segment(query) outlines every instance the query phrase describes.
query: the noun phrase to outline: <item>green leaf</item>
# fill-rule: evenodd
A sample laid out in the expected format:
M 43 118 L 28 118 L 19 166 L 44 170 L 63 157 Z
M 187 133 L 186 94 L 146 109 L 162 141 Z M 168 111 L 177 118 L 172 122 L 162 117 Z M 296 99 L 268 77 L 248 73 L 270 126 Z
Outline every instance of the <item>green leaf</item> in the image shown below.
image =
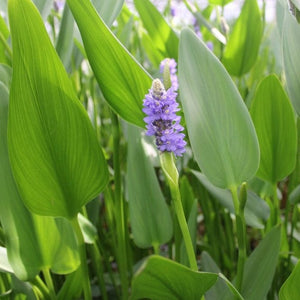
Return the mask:
M 128 126 L 128 148 L 127 171 L 127 183 L 129 206 L 131 225 L 134 241 L 140 248 L 147 248 L 155 245 L 159 245 L 167 242 L 171 239 L 173 231 L 171 215 L 162 193 L 153 167 L 149 156 L 146 156 L 144 148 L 148 146 L 141 137 L 141 130 L 133 126 Z
M 12 72 L 12 71 L 11 67 L 10 67 L 5 64 L 0 64 L 0 82 L 1 82 L 9 89 L 11 84 Z
M 137 10 L 143 23 L 143 24 L 152 40 L 153 46 L 159 50 L 161 54 L 165 57 L 173 58 L 177 61 L 178 55 L 178 48 L 179 40 L 176 34 L 168 24 L 164 18 L 153 4 L 148 0 L 134 0 L 134 3 Z
M 282 38 L 283 45 L 283 58 L 286 80 L 288 92 L 293 105 L 298 115 L 300 115 L 300 97 L 299 99 L 300 91 L 300 58 L 299 54 L 300 44 L 300 25 L 296 21 L 289 13 L 287 9 L 286 9 L 283 27 L 283 40 Z
M 68 0 L 69 6 L 80 30 L 86 52 L 91 66 L 102 91 L 107 101 L 113 109 L 116 112 L 127 121 L 144 128 L 142 106 L 142 101 L 144 97 L 151 85 L 152 80 L 150 76 L 124 47 L 112 33 L 99 16 L 89 0 Z
M 292 204 L 296 204 L 300 202 L 300 185 L 298 185 L 291 193 L 289 196 L 289 198 L 288 198 L 290 203 Z
M 236 186 L 252 178 L 255 174 L 259 164 L 259 147 L 254 127 L 248 111 L 242 99 L 230 77 L 222 65 L 206 46 L 190 29 L 184 29 L 181 34 L 179 58 L 179 81 L 181 88 L 181 98 L 191 145 L 196 161 L 203 172 L 212 183 L 218 187 L 225 188 Z
M 86 217 L 79 213 L 78 215 L 78 219 L 79 223 L 84 239 L 85 243 L 89 244 L 93 244 L 95 242 L 97 235 L 97 230 L 96 228 Z
M 171 300 L 180 299 L 199 300 L 208 289 L 216 282 L 218 275 L 212 273 L 196 272 L 186 267 L 168 259 L 155 255 L 149 257 L 136 274 L 133 280 L 131 300 L 145 298 L 153 300 L 167 299 Z
M 300 261 L 298 261 L 297 265 L 296 265 L 291 274 L 284 283 L 281 288 L 279 292 L 279 300 L 283 300 L 300 299 L 300 292 L 299 288 L 300 276 Z
M 53 2 L 48 0 L 33 0 L 33 1 L 35 5 L 38 9 L 43 19 L 44 20 L 46 21 L 49 14 L 50 14 L 51 10 L 52 7 L 53 9 Z
M 30 0 L 19 1 L 15 0 L 9 0 L 9 15 L 14 55 L 13 64 L 13 75 L 10 98 L 8 129 L 8 143 L 10 159 L 14 176 L 23 201 L 32 212 L 42 215 L 61 216 L 72 219 L 78 212 L 82 206 L 97 196 L 106 185 L 108 178 L 108 173 L 105 160 L 88 116 L 78 99 L 66 72 L 53 47 L 44 27 L 43 22 L 36 9 Z
M 0 163 L 1 167 L 0 172 L 0 218 L 6 237 L 6 244 L 9 260 L 16 276 L 24 280 L 35 277 L 43 267 L 51 267 L 54 272 L 61 273 L 68 273 L 73 271 L 79 266 L 79 258 L 77 252 L 76 240 L 71 227 L 67 220 L 44 217 L 31 214 L 24 205 L 20 197 L 12 175 L 8 157 L 7 142 L 7 137 L 8 93 L 6 87 L 0 82 Z
M 230 74 L 236 76 L 241 76 L 249 71 L 256 61 L 261 40 L 263 32 L 263 26 L 260 11 L 256 0 L 246 0 L 244 4 L 240 15 L 234 26 L 234 27 L 229 37 L 228 42 L 225 48 L 222 60 L 223 63 Z
M 228 288 L 227 284 L 224 281 L 221 277 L 219 277 L 215 285 L 210 289 L 209 289 L 205 295 L 205 299 L 208 300 L 214 300 L 221 299 L 223 294 L 224 295 Z M 207 272 L 211 272 L 219 274 L 221 271 L 211 256 L 205 251 L 204 250 L 201 254 L 201 265 L 203 270 Z
M 252 253 L 246 261 L 245 265 L 243 281 L 241 293 L 245 299 L 250 300 L 265 299 L 270 288 L 272 283 L 273 277 L 275 273 L 280 247 L 281 226 L 277 226 L 270 231 L 264 238 L 257 247 Z
M 110 28 L 112 24 L 119 14 L 122 8 L 124 1 L 125 0 L 114 0 L 106 1 L 92 0 L 92 2 L 99 14 L 107 25 Z
M 296 164 L 297 142 L 297 137 L 296 124 L 293 109 L 286 94 L 285 93 L 278 78 L 274 75 L 270 75 L 263 80 L 257 89 L 256 94 L 251 107 L 251 114 L 256 130 L 260 146 L 261 155 L 260 158 L 260 165 L 257 176 L 272 183 L 276 183 L 288 175 L 292 172 Z
M 223 6 L 224 6 L 233 0 L 209 0 L 209 3 L 212 4 Z
M 247 225 L 256 228 L 264 228 L 264 223 L 269 217 L 270 211 L 268 205 L 264 201 L 251 191 L 247 191 L 247 200 L 245 210 L 245 217 Z M 204 175 L 196 171 L 192 171 L 192 172 L 208 191 L 209 193 L 219 201 L 219 203 L 229 210 L 233 215 L 235 212 L 231 194 L 232 193 L 228 190 L 221 189 L 211 184 Z
M 55 48 L 57 53 L 67 69 L 70 67 L 71 63 L 71 57 L 74 44 L 73 43 L 74 23 L 74 19 L 68 6 L 69 5 L 65 5 L 64 8 L 62 17 L 60 25 L 60 28 Z

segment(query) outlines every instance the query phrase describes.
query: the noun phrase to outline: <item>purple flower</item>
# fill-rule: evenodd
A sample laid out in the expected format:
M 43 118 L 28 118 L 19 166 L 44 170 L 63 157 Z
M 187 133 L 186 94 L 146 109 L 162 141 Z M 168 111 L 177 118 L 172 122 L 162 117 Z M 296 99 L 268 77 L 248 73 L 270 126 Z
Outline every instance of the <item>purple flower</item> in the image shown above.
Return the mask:
M 207 48 L 208 47 L 212 52 L 214 47 L 212 41 L 208 41 L 206 44 Z
M 172 85 L 174 91 L 177 91 L 178 89 L 178 81 L 176 73 L 177 73 L 177 64 L 175 60 L 173 59 L 167 58 L 162 61 L 161 60 L 160 67 L 160 73 L 164 74 L 163 73 L 166 62 L 168 62 L 170 70 L 170 77 Z
M 180 110 L 176 101 L 177 94 L 172 87 L 166 91 L 162 83 L 159 79 L 155 79 L 152 84 L 152 88 L 150 89 L 143 102 L 144 107 L 142 111 L 148 115 L 143 119 L 146 123 L 147 135 L 154 135 L 156 139 L 156 144 L 159 150 L 162 151 L 172 152 L 177 156 L 181 156 L 185 151 L 186 142 L 184 140 L 185 135 L 181 133 L 184 129 L 180 124 L 181 117 L 176 115 L 176 112 Z

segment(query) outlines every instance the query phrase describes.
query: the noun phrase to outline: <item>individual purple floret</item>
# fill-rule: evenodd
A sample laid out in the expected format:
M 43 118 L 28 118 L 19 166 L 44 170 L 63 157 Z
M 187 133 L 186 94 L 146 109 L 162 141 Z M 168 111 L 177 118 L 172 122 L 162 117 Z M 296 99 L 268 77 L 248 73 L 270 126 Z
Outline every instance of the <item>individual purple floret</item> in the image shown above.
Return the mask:
M 160 67 L 160 73 L 162 73 L 163 75 L 164 69 L 166 62 L 168 62 L 170 71 L 170 77 L 172 86 L 174 91 L 177 91 L 178 89 L 178 79 L 176 74 L 177 72 L 177 64 L 175 60 L 173 59 L 167 58 L 162 61 L 161 60 Z
M 181 117 L 176 115 L 176 112 L 180 110 L 176 101 L 177 94 L 172 87 L 166 91 L 162 83 L 159 79 L 155 79 L 153 82 L 148 94 L 145 95 L 143 112 L 148 115 L 144 118 L 147 130 L 146 135 L 154 135 L 156 138 L 156 144 L 159 150 L 162 151 L 172 152 L 177 156 L 181 156 L 185 151 L 186 142 L 184 140 L 185 135 L 181 133 L 184 129 L 180 124 Z

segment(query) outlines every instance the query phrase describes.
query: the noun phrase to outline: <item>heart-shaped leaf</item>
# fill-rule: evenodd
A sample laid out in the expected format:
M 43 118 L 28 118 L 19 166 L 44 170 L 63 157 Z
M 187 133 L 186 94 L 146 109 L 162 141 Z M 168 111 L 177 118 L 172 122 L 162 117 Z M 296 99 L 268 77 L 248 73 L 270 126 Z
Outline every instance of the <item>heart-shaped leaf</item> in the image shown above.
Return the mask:
M 181 32 L 179 55 L 179 75 L 180 93 L 188 131 L 192 148 L 196 161 L 203 172 L 214 185 L 223 188 L 230 188 L 250 179 L 254 176 L 259 164 L 259 148 L 256 133 L 249 113 L 241 97 L 229 75 L 219 61 L 199 38 L 190 29 L 185 29 Z
M 168 259 L 154 255 L 149 257 L 138 271 L 133 280 L 131 300 L 145 298 L 154 300 L 165 299 L 173 300 L 180 299 L 199 300 L 204 293 L 215 283 L 219 274 L 192 271 L 192 270 L 182 265 Z
M 0 82 L 0 188 L 0 218 L 6 238 L 6 246 L 9 260 L 16 276 L 23 280 L 33 279 L 42 268 L 49 267 L 56 273 L 69 273 L 75 270 L 79 264 L 79 259 L 75 237 L 70 224 L 64 219 L 55 219 L 51 217 L 44 217 L 31 214 L 24 205 L 20 197 L 11 171 L 8 154 L 7 145 L 7 133 L 8 97 L 8 91 L 4 85 Z
M 37 10 L 30 0 L 9 0 L 9 16 L 13 47 L 13 76 L 10 97 L 8 131 L 8 143 L 10 160 L 14 176 L 23 201 L 32 212 L 43 215 L 62 216 L 73 219 L 83 205 L 98 195 L 105 186 L 108 179 L 108 173 L 105 160 L 90 121 L 86 112 L 78 100 L 66 72 L 53 47 L 45 29 L 43 22 Z

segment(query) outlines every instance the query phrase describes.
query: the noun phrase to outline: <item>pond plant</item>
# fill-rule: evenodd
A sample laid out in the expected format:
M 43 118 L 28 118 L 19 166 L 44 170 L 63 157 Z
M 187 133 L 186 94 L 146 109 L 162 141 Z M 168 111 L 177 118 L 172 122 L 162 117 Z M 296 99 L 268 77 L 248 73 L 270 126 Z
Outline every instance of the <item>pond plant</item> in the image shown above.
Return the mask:
M 125 0 L 7 0 L 0 3 L 0 299 L 104 299 L 188 299 L 225 300 L 229 299 L 262 300 L 300 300 L 300 157 L 299 140 L 300 120 L 300 0 L 243 0 L 238 14 L 233 14 L 234 0 L 208 0 L 204 5 L 192 0 L 175 1 Z M 276 11 L 272 20 L 266 19 L 271 1 Z

